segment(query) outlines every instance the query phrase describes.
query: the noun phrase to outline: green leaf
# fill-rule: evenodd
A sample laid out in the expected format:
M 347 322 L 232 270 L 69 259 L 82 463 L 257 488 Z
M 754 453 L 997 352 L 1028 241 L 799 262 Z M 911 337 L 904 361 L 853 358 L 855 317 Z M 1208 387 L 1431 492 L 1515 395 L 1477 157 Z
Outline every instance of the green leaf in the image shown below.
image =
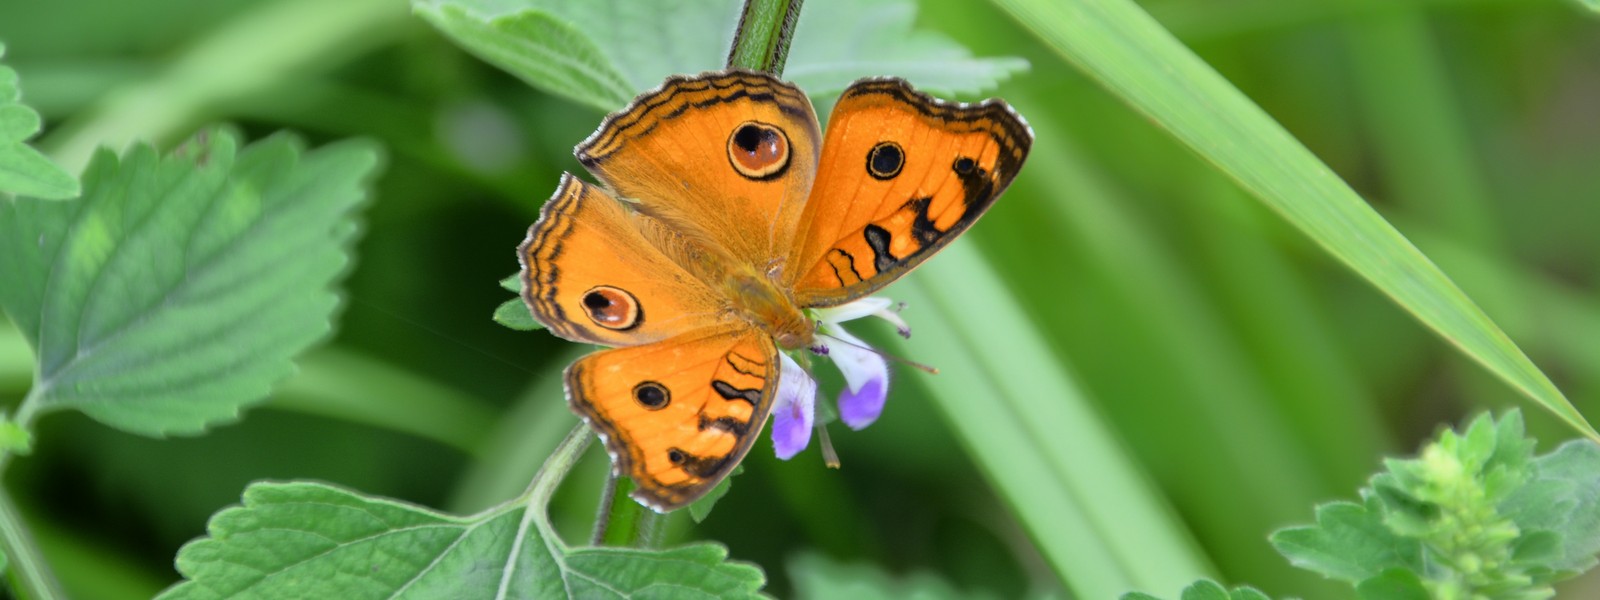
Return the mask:
M 254 483 L 244 492 L 243 505 L 218 512 L 208 525 L 208 536 L 185 545 L 175 561 L 186 580 L 158 596 L 164 599 L 257 598 L 548 598 L 559 597 L 614 598 L 686 596 L 726 598 L 756 598 L 765 576 L 754 566 L 726 561 L 726 548 L 716 544 L 697 544 L 661 551 L 614 548 L 569 548 L 550 533 L 542 515 L 526 513 L 522 505 L 503 507 L 470 517 L 455 517 L 396 501 L 367 497 L 321 483 Z
M 150 435 L 197 432 L 212 423 L 236 417 L 241 406 L 264 397 L 272 385 L 292 372 L 291 358 L 328 333 L 338 298 L 331 286 L 348 265 L 348 247 L 356 230 L 353 212 L 366 193 L 362 186 L 377 164 L 377 151 L 366 143 L 342 143 L 305 153 L 298 142 L 280 135 L 239 150 L 233 136 L 219 132 L 204 136 L 165 159 L 148 146 L 137 146 L 121 158 L 102 151 L 86 170 L 84 196 L 72 201 L 0 200 L 0 304 L 36 351 L 39 377 L 18 415 L 71 408 L 123 430 Z
M 512 298 L 499 305 L 494 312 L 493 317 L 494 321 L 506 327 L 521 331 L 529 331 L 542 329 L 543 325 L 534 319 L 524 301 L 520 298 Z
M 412 7 L 417 13 L 459 44 L 482 59 L 515 75 L 534 87 L 606 111 L 613 110 L 625 104 L 637 92 L 581 28 L 551 12 L 532 8 L 535 3 L 527 2 L 523 10 L 515 10 L 522 3 L 460 0 L 416 0 Z
M 715 505 L 731 488 L 732 479 L 743 472 L 743 465 L 739 464 L 725 477 L 703 496 L 688 506 L 688 511 L 695 523 L 699 523 L 704 521 L 712 511 Z
M 1180 595 L 1180 600 L 1270 600 L 1270 597 L 1256 589 L 1246 586 L 1241 586 L 1230 591 L 1214 581 L 1208 580 L 1201 580 L 1195 582 L 1184 589 Z M 1139 592 L 1131 592 L 1121 596 L 1120 600 L 1160 600 L 1157 596 Z
M 903 0 L 807 0 L 798 23 L 784 76 L 814 98 L 830 100 L 858 78 L 889 75 L 906 79 L 924 91 L 943 95 L 980 93 L 1029 68 L 1027 61 L 1019 57 L 974 58 L 968 50 L 940 32 L 915 29 L 916 4 Z
M 740 12 L 740 0 L 681 0 L 624 3 L 618 0 L 412 0 L 416 12 L 469 51 L 538 88 L 605 111 L 616 110 L 639 93 L 658 85 L 666 75 L 722 69 Z M 1028 65 L 1020 58 L 979 59 L 942 34 L 914 30 L 915 4 L 906 0 L 811 0 L 802 11 L 785 75 L 814 97 L 830 98 L 860 76 L 896 75 L 936 93 L 975 92 L 990 88 Z
M 825 600 L 840 599 L 863 600 L 889 600 L 912 598 L 919 600 L 933 600 L 983 598 L 988 596 L 964 593 L 937 576 L 926 573 L 917 573 L 901 578 L 894 578 L 880 568 L 864 564 L 841 564 L 815 553 L 804 553 L 788 562 L 788 571 L 794 584 L 796 598 L 802 600 Z
M 1440 270 L 1307 149 L 1236 88 L 1172 36 L 1131 0 L 1080 0 L 1068 3 L 1051 0 L 994 0 L 1045 43 L 1218 168 L 1460 350 L 1585 435 L 1600 441 L 1600 436 L 1521 350 Z
M 41 122 L 38 113 L 22 103 L 17 74 L 11 67 L 0 64 L 0 194 L 12 194 L 51 199 L 60 199 L 73 197 L 79 194 L 79 182 L 67 172 L 25 142 L 40 130 Z M 0 58 L 5 55 L 5 46 L 0 43 Z
M 1384 525 L 1381 503 L 1375 498 L 1368 498 L 1364 504 L 1333 502 L 1316 507 L 1316 525 L 1284 529 L 1273 533 L 1270 538 L 1271 544 L 1295 566 L 1349 582 L 1353 584 L 1379 575 L 1385 570 L 1398 567 L 1420 569 L 1422 564 L 1420 545 L 1416 541 L 1399 538 Z
M 1545 563 L 1553 569 L 1564 571 L 1584 571 L 1596 565 L 1595 555 L 1600 552 L 1600 446 L 1588 441 L 1574 440 L 1533 461 L 1534 474 L 1526 484 L 1509 495 L 1500 507 L 1522 530 L 1538 532 L 1553 532 L 1560 535 L 1560 550 L 1557 557 Z
M 519 275 L 514 274 L 500 280 L 499 284 L 502 288 L 519 295 L 519 297 L 508 300 L 498 306 L 493 315 L 493 319 L 502 326 L 521 331 L 528 331 L 542 329 L 544 325 L 533 318 L 531 312 L 521 298 L 521 284 Z
M 1386 570 L 1379 575 L 1360 582 L 1356 587 L 1359 596 L 1364 600 L 1429 600 L 1430 596 L 1417 574 L 1407 569 L 1396 568 Z

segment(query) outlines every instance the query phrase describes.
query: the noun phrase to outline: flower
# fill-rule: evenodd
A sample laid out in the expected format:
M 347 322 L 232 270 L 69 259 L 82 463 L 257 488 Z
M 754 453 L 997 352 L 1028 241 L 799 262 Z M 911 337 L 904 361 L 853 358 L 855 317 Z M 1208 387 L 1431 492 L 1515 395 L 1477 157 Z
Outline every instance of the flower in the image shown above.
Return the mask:
M 842 327 L 843 322 L 874 315 L 891 322 L 902 336 L 910 337 L 909 327 L 891 308 L 895 304 L 887 298 L 869 297 L 836 307 L 812 310 L 818 325 L 818 345 L 811 349 L 815 354 L 829 356 L 845 378 L 846 386 L 840 392 L 837 405 L 840 420 L 852 429 L 859 430 L 873 423 L 883 411 L 888 389 L 888 366 L 883 357 Z M 772 436 L 777 457 L 787 460 L 808 446 L 814 421 L 816 381 L 788 355 L 783 355 L 783 366 L 774 407 Z
M 817 388 L 816 382 L 789 355 L 780 353 L 782 368 L 773 411 L 771 436 L 777 457 L 786 460 L 808 447 L 814 418 L 815 398 Z

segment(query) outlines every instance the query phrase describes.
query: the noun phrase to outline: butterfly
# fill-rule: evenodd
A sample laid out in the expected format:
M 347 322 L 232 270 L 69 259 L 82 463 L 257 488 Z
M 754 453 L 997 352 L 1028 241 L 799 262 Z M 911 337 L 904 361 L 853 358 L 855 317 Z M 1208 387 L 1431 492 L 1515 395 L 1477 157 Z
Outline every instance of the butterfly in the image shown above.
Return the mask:
M 968 229 L 996 200 L 1020 170 L 1033 140 L 1031 129 L 1004 101 L 992 99 L 970 105 L 938 101 L 897 78 L 862 79 L 849 86 L 833 107 L 825 139 L 809 99 L 793 85 L 761 72 L 736 69 L 673 77 L 604 119 L 598 129 L 574 149 L 578 161 L 604 185 L 591 184 L 566 173 L 518 250 L 524 301 L 535 318 L 560 338 L 612 347 L 578 359 L 564 373 L 569 406 L 603 438 L 616 470 L 635 480 L 634 499 L 661 512 L 683 507 L 712 489 L 748 453 L 772 410 L 779 381 L 781 352 L 817 348 L 817 326 L 806 310 L 833 307 L 865 297 L 909 272 Z

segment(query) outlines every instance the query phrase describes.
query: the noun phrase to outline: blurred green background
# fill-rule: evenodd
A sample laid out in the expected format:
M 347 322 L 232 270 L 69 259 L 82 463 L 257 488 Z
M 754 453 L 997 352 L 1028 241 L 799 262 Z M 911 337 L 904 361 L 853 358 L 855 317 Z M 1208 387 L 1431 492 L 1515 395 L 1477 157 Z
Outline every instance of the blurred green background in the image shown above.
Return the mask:
M 176 579 L 171 557 L 253 479 L 316 479 L 462 513 L 514 496 L 574 419 L 563 405 L 558 372 L 581 349 L 541 333 L 513 333 L 488 319 L 506 294 L 495 281 L 517 270 L 514 250 L 562 171 L 582 172 L 569 151 L 600 121 L 601 113 L 539 92 L 464 53 L 395 1 L 60 0 L 0 3 L 0 34 L 26 95 L 50 126 L 38 145 L 69 163 L 89 145 L 128 131 L 163 131 L 169 145 L 208 121 L 233 122 L 253 137 L 288 128 L 317 143 L 354 135 L 386 145 L 390 163 L 375 186 L 336 338 L 301 361 L 303 372 L 241 422 L 198 438 L 159 441 L 123 434 L 68 412 L 41 421 L 34 454 L 14 463 L 6 483 L 28 513 L 47 555 L 75 598 L 145 598 Z M 1310 521 L 1313 503 L 1350 496 L 1385 454 L 1407 453 L 1438 428 L 1477 410 L 1523 406 L 1543 449 L 1575 434 L 1467 360 L 1143 118 L 1119 104 L 988 3 L 924 0 L 916 21 L 986 56 L 1025 56 L 1033 67 L 996 90 L 1032 122 L 1038 140 L 1027 170 L 968 240 L 1004 279 L 1033 323 L 1194 537 L 1223 581 L 1253 584 L 1272 594 L 1338 598 L 1348 592 L 1288 565 L 1264 541 L 1271 529 Z M 1456 280 L 1591 417 L 1600 413 L 1600 18 L 1564 0 L 1165 0 L 1140 3 L 1328 164 Z M 717 539 L 767 571 L 774 595 L 792 595 L 787 565 L 810 553 L 902 574 L 933 571 L 964 593 L 1006 597 L 1067 592 L 923 393 L 939 379 L 901 369 L 884 419 L 864 432 L 833 432 L 845 468 L 827 471 L 813 451 L 780 463 L 762 443 L 708 521 L 669 520 L 672 539 Z M 586 538 L 605 464 L 596 451 L 559 497 L 554 516 L 574 542 Z M 0 398 L 15 403 L 29 387 L 31 359 L 17 334 L 0 325 Z M 1563 597 L 1600 596 L 1600 581 L 1593 576 L 1566 584 Z M 883 342 L 893 333 L 882 327 L 862 334 Z

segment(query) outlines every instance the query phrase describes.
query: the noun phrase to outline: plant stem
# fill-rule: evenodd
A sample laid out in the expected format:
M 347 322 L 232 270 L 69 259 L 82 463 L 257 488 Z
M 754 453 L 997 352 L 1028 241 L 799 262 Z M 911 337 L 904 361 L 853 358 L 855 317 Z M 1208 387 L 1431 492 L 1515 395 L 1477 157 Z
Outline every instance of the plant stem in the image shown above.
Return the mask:
M 7 493 L 0 489 L 0 548 L 9 562 L 7 569 L 10 588 L 18 597 L 34 600 L 50 600 L 67 598 L 44 560 L 42 555 L 32 539 L 20 514 Z
M 613 509 L 618 491 L 620 475 L 613 470 L 608 473 L 604 486 L 600 495 L 599 504 L 595 521 L 595 526 L 589 543 L 594 546 L 600 546 L 604 544 L 608 531 L 612 528 Z
M 741 68 L 762 71 L 777 77 L 782 75 L 794 29 L 804 0 L 746 0 L 727 62 L 728 68 Z
M 552 452 L 533 479 L 528 490 L 523 494 L 529 510 L 545 511 L 553 494 L 593 440 L 594 436 L 585 424 L 579 423 L 558 445 Z M 548 521 L 540 518 L 539 522 Z
M 603 494 L 592 542 L 596 546 L 616 546 L 646 548 L 654 547 L 657 543 L 662 521 L 665 516 L 641 505 L 629 496 L 635 485 L 630 479 L 614 473 L 609 477 Z

